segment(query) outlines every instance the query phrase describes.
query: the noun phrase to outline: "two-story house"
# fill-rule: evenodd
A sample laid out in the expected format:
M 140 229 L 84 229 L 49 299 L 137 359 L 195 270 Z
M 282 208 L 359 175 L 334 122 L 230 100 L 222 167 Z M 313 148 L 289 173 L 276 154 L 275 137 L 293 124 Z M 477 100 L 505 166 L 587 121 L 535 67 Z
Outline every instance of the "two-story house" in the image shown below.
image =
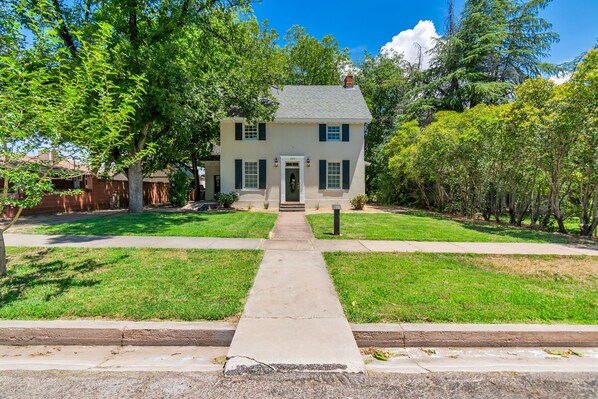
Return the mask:
M 323 207 L 338 203 L 348 208 L 350 199 L 365 192 L 364 136 L 366 125 L 372 118 L 359 87 L 353 85 L 351 77 L 347 77 L 343 86 L 286 86 L 282 89 L 273 91 L 279 106 L 272 122 L 252 124 L 242 118 L 229 118 L 220 122 L 220 157 L 206 162 L 206 200 L 212 200 L 215 192 L 239 192 L 239 206 L 263 207 L 267 202 L 269 206 L 289 209 Z

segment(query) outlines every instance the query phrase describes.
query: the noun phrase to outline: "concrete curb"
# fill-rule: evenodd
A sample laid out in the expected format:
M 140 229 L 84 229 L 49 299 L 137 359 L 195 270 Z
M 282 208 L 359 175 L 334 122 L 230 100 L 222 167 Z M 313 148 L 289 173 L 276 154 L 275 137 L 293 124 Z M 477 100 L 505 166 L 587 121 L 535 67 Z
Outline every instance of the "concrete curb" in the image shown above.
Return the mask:
M 351 324 L 353 333 L 359 347 L 479 347 L 556 347 L 560 346 L 583 347 L 598 347 L 598 325 L 553 325 L 523 324 Z
M 0 320 L 0 345 L 103 345 L 164 346 L 230 346 L 237 324 L 220 322 L 141 322 L 86 320 L 66 320 L 44 321 Z M 506 324 L 351 324 L 353 335 L 359 347 L 558 347 L 562 346 L 575 347 L 598 347 L 598 325 L 548 325 Z
M 228 346 L 232 340 L 236 327 L 233 323 L 210 322 L 136 322 L 114 321 L 78 320 L 35 321 L 18 321 L 0 321 L 0 345 L 110 345 L 159 346 Z

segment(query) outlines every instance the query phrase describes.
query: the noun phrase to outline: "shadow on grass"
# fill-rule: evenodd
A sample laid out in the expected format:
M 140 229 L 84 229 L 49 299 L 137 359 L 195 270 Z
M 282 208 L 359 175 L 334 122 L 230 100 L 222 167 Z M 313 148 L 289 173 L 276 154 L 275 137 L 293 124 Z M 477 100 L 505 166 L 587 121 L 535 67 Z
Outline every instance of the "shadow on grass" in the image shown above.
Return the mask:
M 553 243 L 578 243 L 583 242 L 592 243 L 580 237 L 563 235 L 564 234 L 535 230 L 525 227 L 519 227 L 489 222 L 475 221 L 454 219 L 445 216 L 432 214 L 427 214 L 423 212 L 411 211 L 403 213 L 412 217 L 420 217 L 423 219 L 434 219 L 440 221 L 448 221 L 459 225 L 460 227 L 480 233 L 512 238 L 528 240 L 546 241 Z
M 26 263 L 9 269 L 8 276 L 0 281 L 0 308 L 22 299 L 27 292 L 34 292 L 38 288 L 47 290 L 42 299 L 48 302 L 66 293 L 73 288 L 90 287 L 99 284 L 99 280 L 85 276 L 109 264 L 106 262 L 102 262 L 92 259 L 83 259 L 68 263 L 59 259 L 47 259 L 53 250 L 49 248 L 23 255 L 22 260 Z

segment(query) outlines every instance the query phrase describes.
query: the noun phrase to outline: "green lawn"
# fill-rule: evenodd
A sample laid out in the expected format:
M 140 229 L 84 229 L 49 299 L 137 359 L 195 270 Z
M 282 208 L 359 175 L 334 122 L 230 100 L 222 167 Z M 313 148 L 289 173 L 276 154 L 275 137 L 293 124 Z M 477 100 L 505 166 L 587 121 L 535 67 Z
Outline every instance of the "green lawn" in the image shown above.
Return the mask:
M 569 233 L 576 234 L 580 234 L 579 217 L 569 217 L 564 219 L 564 223 L 565 227 Z M 551 218 L 548 227 L 547 225 L 547 230 L 552 231 L 558 231 L 558 226 L 555 219 Z M 522 226 L 531 226 L 531 220 L 529 217 L 525 217 L 522 221 Z M 503 223 L 509 223 L 510 219 L 508 215 L 502 215 L 500 219 Z
M 194 250 L 47 248 L 22 248 L 8 247 L 9 264 L 8 277 L 0 280 L 0 319 L 64 319 L 87 318 L 141 320 L 220 320 L 240 315 L 263 254 L 259 251 Z
M 136 235 L 159 236 L 210 237 L 235 238 L 267 238 L 277 218 L 277 214 L 253 212 L 231 212 L 213 213 L 183 212 L 162 212 L 153 211 L 140 214 L 128 214 L 103 217 L 97 217 L 64 223 L 51 225 L 29 230 L 26 232 L 41 234 L 76 235 Z
M 559 234 L 512 227 L 493 223 L 476 222 L 463 220 L 454 220 L 438 216 L 427 215 L 422 213 L 402 213 L 398 214 L 382 213 L 346 213 L 341 215 L 341 237 L 333 236 L 333 214 L 315 214 L 306 216 L 317 239 L 349 239 L 382 240 L 427 241 L 467 242 L 512 242 L 561 243 L 570 242 L 575 239 Z
M 435 254 L 325 253 L 325 259 L 348 319 L 357 323 L 390 322 L 514 323 L 567 323 L 598 324 L 598 259 L 591 257 L 523 256 Z

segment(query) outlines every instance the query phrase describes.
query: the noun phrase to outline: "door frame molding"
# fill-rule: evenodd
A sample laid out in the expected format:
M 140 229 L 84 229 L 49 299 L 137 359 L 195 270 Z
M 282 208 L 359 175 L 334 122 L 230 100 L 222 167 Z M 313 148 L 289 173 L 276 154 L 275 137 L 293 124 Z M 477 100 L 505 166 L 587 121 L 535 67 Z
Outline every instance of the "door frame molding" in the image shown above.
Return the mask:
M 286 200 L 286 162 L 298 162 L 299 164 L 300 195 L 300 203 L 305 203 L 304 171 L 305 163 L 305 156 L 280 156 L 280 202 L 285 204 Z

